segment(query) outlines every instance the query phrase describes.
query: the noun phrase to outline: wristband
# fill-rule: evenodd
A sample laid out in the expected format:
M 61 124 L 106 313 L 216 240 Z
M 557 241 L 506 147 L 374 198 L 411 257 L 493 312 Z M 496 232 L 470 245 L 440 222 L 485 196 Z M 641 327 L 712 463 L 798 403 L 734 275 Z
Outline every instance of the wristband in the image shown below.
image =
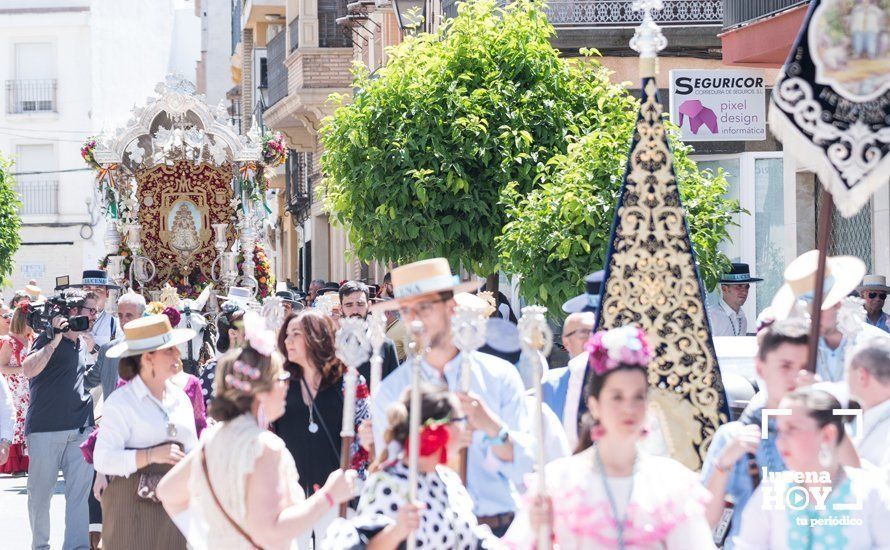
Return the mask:
M 483 437 L 483 441 L 490 443 L 494 445 L 502 445 L 506 443 L 509 437 L 509 432 L 506 427 L 502 427 L 495 437 L 488 436 L 486 433 Z
M 323 495 L 328 503 L 329 507 L 334 507 L 335 503 L 332 497 L 327 491 L 321 490 L 319 485 L 315 484 L 313 488 L 318 493 Z

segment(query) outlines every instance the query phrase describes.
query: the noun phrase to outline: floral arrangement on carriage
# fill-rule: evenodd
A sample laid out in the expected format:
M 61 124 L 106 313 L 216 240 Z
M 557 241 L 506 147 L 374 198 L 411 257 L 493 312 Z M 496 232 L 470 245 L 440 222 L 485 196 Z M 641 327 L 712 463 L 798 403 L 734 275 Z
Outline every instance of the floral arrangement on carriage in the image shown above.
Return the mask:
M 267 256 L 263 245 L 259 243 L 255 244 L 254 253 L 255 275 L 258 284 L 257 297 L 263 299 L 270 296 L 275 286 L 275 278 L 271 271 L 271 265 Z M 237 257 L 238 267 L 239 271 L 243 271 L 244 257 L 243 253 Z

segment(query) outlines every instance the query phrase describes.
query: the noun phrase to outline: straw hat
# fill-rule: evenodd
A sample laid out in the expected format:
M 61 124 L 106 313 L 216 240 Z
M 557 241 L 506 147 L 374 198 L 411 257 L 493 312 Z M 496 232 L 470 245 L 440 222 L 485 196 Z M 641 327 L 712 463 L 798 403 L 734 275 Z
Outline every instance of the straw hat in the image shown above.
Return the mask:
M 23 292 L 33 301 L 39 300 L 42 290 L 35 285 L 29 284 L 23 288 Z
M 125 340 L 107 349 L 106 356 L 110 358 L 126 357 L 168 348 L 187 342 L 196 337 L 196 332 L 191 329 L 173 329 L 167 316 L 162 315 L 151 315 L 134 320 L 123 326 Z
M 800 256 L 788 265 L 784 273 L 785 284 L 781 287 L 774 297 L 771 304 L 776 320 L 786 319 L 792 312 L 795 305 L 799 300 L 812 301 L 814 297 L 819 254 L 817 250 L 812 250 Z M 866 272 L 866 266 L 861 259 L 851 256 L 826 257 L 823 300 L 821 310 L 830 309 L 856 289 Z
M 397 309 L 406 300 L 448 291 L 455 293 L 475 291 L 482 285 L 482 281 L 460 282 L 459 276 L 452 274 L 448 260 L 444 258 L 433 258 L 400 266 L 392 270 L 391 277 L 393 287 L 394 299 L 378 303 L 371 306 L 371 311 L 387 311 Z
M 233 287 L 228 288 L 228 295 L 217 295 L 217 298 L 221 300 L 230 301 L 245 306 L 252 301 L 254 297 L 250 289 L 242 287 Z
M 890 287 L 887 286 L 886 281 L 886 277 L 881 275 L 865 275 L 860 286 L 855 289 L 859 292 L 866 291 L 890 293 Z

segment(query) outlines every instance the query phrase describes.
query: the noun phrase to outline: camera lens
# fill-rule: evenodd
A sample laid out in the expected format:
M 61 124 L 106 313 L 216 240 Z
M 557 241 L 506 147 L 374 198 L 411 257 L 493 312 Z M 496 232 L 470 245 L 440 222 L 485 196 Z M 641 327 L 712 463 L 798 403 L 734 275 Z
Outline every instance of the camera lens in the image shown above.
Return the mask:
M 83 332 L 89 329 L 89 318 L 86 316 L 74 316 L 69 318 L 68 319 L 68 328 L 73 331 L 78 332 Z

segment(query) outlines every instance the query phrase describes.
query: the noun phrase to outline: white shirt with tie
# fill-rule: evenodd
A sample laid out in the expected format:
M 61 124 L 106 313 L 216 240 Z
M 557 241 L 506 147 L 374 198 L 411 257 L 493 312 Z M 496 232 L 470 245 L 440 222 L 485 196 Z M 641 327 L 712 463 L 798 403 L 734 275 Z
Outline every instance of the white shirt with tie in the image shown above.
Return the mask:
M 747 321 L 743 308 L 736 312 L 721 298 L 716 307 L 709 308 L 711 327 L 713 336 L 744 336 L 747 332 Z

